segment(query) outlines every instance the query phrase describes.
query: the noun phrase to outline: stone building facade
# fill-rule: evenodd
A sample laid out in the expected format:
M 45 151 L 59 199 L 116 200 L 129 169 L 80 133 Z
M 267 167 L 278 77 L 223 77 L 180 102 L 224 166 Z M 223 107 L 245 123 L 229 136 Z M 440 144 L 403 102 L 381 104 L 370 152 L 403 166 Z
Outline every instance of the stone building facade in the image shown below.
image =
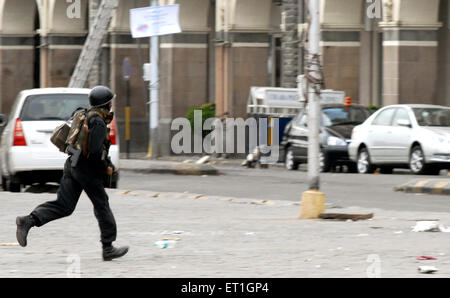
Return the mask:
M 216 102 L 216 116 L 245 117 L 248 93 L 251 86 L 295 87 L 296 75 L 303 73 L 304 53 L 300 34 L 307 19 L 303 0 L 160 0 L 160 5 L 180 4 L 180 21 L 183 33 L 160 38 L 160 143 L 163 154 L 170 154 L 170 124 L 173 119 L 185 116 L 188 109 L 209 102 Z M 450 105 L 450 6 L 448 0 L 321 0 L 321 24 L 322 30 L 321 53 L 326 88 L 344 91 L 356 101 L 366 105 L 373 104 L 378 106 L 396 103 L 429 103 Z M 0 0 L 0 113 L 8 113 L 17 94 L 21 89 L 67 86 L 88 32 L 89 25 L 99 0 Z M 141 152 L 148 150 L 148 84 L 142 80 L 142 64 L 149 61 L 149 39 L 132 39 L 129 30 L 129 8 L 149 6 L 150 0 L 121 0 L 112 22 L 94 73 L 90 75 L 91 84 L 108 84 L 118 95 L 115 107 L 121 140 L 124 141 L 124 113 L 126 86 L 122 76 L 122 65 L 125 57 L 129 57 L 132 63 L 131 90 L 131 150 Z M 68 18 L 68 7 L 78 2 L 80 17 Z

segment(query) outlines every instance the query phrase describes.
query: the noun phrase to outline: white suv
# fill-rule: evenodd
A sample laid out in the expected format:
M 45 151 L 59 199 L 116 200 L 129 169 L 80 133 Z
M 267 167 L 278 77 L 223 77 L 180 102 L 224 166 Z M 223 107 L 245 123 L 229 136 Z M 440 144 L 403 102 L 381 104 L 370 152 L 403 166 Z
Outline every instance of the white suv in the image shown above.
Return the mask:
M 44 88 L 42 89 L 24 90 L 19 93 L 15 101 L 8 118 L 4 115 L 0 115 L 0 125 L 6 126 L 1 137 L 0 152 L 0 160 L 2 184 L 4 190 L 15 192 L 20 192 L 22 186 L 30 185 L 34 183 L 59 182 L 62 176 L 64 163 L 68 156 L 60 152 L 50 139 L 54 129 L 71 118 L 74 111 L 79 108 L 89 108 L 88 96 L 91 89 L 65 88 Z M 119 162 L 119 143 L 115 120 L 109 125 L 111 145 L 109 155 L 114 165 L 118 168 Z M 112 182 L 110 187 L 117 188 L 117 180 Z

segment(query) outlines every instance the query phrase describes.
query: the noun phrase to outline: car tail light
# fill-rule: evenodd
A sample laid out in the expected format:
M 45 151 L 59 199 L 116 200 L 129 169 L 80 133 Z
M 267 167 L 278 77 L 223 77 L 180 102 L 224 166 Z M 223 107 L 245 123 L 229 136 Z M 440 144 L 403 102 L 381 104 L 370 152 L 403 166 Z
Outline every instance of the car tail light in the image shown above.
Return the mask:
M 111 142 L 111 145 L 115 145 L 117 144 L 116 139 L 117 132 L 115 119 L 113 119 L 110 124 L 110 133 L 109 137 Z
M 27 146 L 21 121 L 20 119 L 16 119 L 13 136 L 13 146 Z

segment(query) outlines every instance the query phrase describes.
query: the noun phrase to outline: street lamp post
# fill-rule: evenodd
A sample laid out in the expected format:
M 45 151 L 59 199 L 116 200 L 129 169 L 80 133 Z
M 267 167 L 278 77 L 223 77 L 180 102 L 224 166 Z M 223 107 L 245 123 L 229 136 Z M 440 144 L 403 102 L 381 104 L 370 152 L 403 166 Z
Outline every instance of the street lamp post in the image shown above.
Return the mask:
M 158 145 L 158 129 L 159 117 L 158 113 L 159 107 L 159 64 L 159 37 L 155 35 L 155 36 L 150 37 L 150 54 L 151 68 L 150 93 L 149 112 L 150 120 L 149 118 L 150 130 L 150 140 L 151 144 L 150 148 L 151 152 L 151 159 L 155 159 L 159 156 Z M 151 0 L 151 6 L 158 6 L 158 0 Z
M 301 205 L 301 218 L 317 218 L 325 209 L 325 195 L 319 191 L 320 185 L 320 162 L 319 158 L 320 154 L 319 139 L 321 114 L 320 101 L 321 73 L 320 72 L 320 61 L 319 57 L 320 51 L 320 1 L 314 0 L 309 0 L 310 19 L 311 17 L 308 39 L 308 60 L 305 72 L 308 82 L 308 102 L 307 106 L 308 124 L 308 178 L 309 190 L 303 193 Z

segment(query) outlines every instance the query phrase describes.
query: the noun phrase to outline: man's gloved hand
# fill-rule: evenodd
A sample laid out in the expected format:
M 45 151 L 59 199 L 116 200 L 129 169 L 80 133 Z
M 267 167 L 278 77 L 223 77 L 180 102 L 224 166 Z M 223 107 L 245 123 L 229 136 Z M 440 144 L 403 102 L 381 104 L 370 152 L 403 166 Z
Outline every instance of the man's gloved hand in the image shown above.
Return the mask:
M 106 173 L 108 176 L 112 176 L 114 172 L 114 168 L 110 166 L 110 167 L 107 168 Z

